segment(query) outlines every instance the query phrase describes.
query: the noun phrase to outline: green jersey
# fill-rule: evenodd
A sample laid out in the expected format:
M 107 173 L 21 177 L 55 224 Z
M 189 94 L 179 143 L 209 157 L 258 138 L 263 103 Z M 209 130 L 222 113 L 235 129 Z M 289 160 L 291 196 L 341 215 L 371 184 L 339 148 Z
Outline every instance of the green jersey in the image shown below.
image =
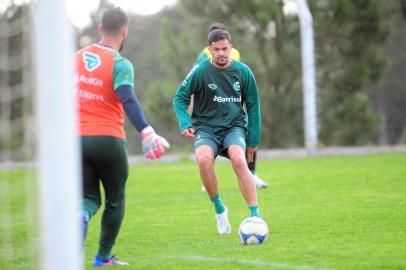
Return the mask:
M 258 90 L 254 76 L 248 66 L 238 61 L 233 61 L 230 66 L 225 69 L 216 68 L 209 59 L 200 63 L 193 68 L 179 87 L 173 101 L 174 110 L 176 114 L 181 132 L 190 127 L 197 129 L 202 128 L 206 128 L 215 131 L 226 129 L 236 126 L 241 126 L 247 130 L 247 138 L 246 143 L 248 147 L 257 147 L 260 140 L 260 131 L 261 127 L 260 118 L 260 106 L 258 94 Z M 190 116 L 187 110 L 192 96 L 193 94 L 194 102 L 192 115 Z M 244 104 L 246 108 L 244 111 Z

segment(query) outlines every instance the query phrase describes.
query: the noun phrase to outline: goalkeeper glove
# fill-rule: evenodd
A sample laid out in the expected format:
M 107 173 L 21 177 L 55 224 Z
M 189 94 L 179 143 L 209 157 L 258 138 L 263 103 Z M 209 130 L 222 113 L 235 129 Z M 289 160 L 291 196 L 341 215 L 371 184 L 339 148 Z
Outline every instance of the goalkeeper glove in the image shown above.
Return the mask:
M 140 134 L 141 134 L 143 151 L 145 157 L 149 159 L 156 159 L 161 157 L 165 152 L 165 147 L 169 149 L 170 145 L 169 142 L 164 138 L 158 135 L 151 126 L 148 126 L 142 130 Z

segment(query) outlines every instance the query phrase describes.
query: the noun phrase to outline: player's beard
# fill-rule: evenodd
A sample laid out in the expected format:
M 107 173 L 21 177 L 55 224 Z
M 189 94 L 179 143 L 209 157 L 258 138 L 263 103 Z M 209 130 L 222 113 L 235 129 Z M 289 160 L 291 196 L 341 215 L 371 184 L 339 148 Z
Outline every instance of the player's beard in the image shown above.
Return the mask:
M 226 66 L 228 64 L 229 60 L 229 58 L 227 57 L 218 57 L 215 62 L 216 64 L 217 65 L 221 67 Z

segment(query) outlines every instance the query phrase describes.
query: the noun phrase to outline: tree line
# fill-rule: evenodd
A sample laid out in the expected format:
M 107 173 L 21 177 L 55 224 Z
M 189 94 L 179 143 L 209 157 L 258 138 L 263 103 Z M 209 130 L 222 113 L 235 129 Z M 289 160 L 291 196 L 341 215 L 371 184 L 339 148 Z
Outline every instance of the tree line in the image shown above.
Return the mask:
M 279 148 L 300 147 L 304 145 L 300 42 L 300 31 L 299 22 L 294 10 L 287 10 L 286 1 L 252 0 L 209 0 L 205 1 L 191 0 L 179 0 L 176 5 L 151 16 L 138 16 L 130 14 L 130 33 L 126 41 L 123 54 L 133 62 L 135 70 L 137 97 L 143 105 L 148 119 L 156 129 L 171 140 L 173 152 L 192 150 L 192 145 L 180 137 L 172 107 L 172 99 L 178 86 L 194 64 L 197 55 L 207 44 L 208 26 L 214 22 L 222 22 L 228 26 L 234 46 L 240 51 L 242 60 L 252 68 L 260 90 L 262 119 L 262 135 L 261 148 Z M 406 43 L 406 0 L 383 1 L 369 0 L 308 0 L 314 23 L 317 81 L 317 110 L 320 147 L 337 145 L 350 146 L 373 144 L 391 144 L 406 143 L 406 80 L 404 73 L 406 62 L 404 51 Z M 77 29 L 77 46 L 81 47 L 98 40 L 97 29 L 99 11 L 111 5 L 107 0 L 101 0 L 99 8 L 92 16 L 92 23 L 84 29 Z M 127 126 L 129 153 L 140 153 L 140 145 L 135 130 Z M 17 12 L 5 12 L 0 15 L 2 21 L 11 21 L 22 14 Z M 23 46 L 13 37 L 8 38 L 14 52 Z M 9 81 L 14 83 L 20 79 L 19 71 L 13 71 Z M 13 110 L 23 107 L 20 101 Z

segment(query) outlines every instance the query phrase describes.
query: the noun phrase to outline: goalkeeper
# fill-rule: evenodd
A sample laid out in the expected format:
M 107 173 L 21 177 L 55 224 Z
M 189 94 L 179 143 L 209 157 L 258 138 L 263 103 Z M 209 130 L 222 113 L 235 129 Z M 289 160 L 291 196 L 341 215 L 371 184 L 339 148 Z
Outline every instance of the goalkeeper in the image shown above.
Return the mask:
M 114 245 L 124 216 L 125 194 L 125 186 L 128 175 L 128 163 L 124 127 L 124 112 L 141 136 L 145 156 L 150 159 L 160 158 L 170 144 L 162 137 L 158 136 L 146 120 L 142 109 L 136 98 L 134 88 L 134 73 L 132 63 L 120 54 L 125 39 L 128 33 L 128 16 L 119 8 L 111 8 L 104 11 L 99 31 L 101 38 L 99 43 L 90 45 L 80 50 L 76 55 L 75 62 L 76 72 L 75 85 L 79 119 L 79 133 L 81 137 L 83 182 L 83 207 L 82 214 L 85 239 L 90 218 L 97 212 L 101 205 L 100 182 L 103 186 L 105 197 L 105 205 L 102 218 L 98 251 L 93 262 L 93 266 L 128 265 L 110 254 Z
M 255 151 L 253 158 L 253 161 L 248 163 L 248 166 L 250 170 L 254 177 L 256 186 L 258 188 L 267 188 L 268 184 L 259 177 L 256 173 L 256 163 L 257 155 Z M 212 57 L 212 55 L 209 50 L 209 47 L 205 47 L 202 51 L 198 56 L 195 62 L 195 64 L 197 64 L 203 61 Z M 214 30 L 218 29 L 222 29 L 223 30 L 228 31 L 226 26 L 224 24 L 220 23 L 214 23 L 210 25 L 209 29 L 209 33 Z M 230 57 L 233 61 L 234 60 L 240 61 L 240 54 L 238 50 L 233 47 L 231 48 Z M 204 185 L 201 191 L 205 191 Z M 192 98 L 192 102 L 193 104 L 193 100 Z M 191 108 L 190 111 L 192 111 Z

